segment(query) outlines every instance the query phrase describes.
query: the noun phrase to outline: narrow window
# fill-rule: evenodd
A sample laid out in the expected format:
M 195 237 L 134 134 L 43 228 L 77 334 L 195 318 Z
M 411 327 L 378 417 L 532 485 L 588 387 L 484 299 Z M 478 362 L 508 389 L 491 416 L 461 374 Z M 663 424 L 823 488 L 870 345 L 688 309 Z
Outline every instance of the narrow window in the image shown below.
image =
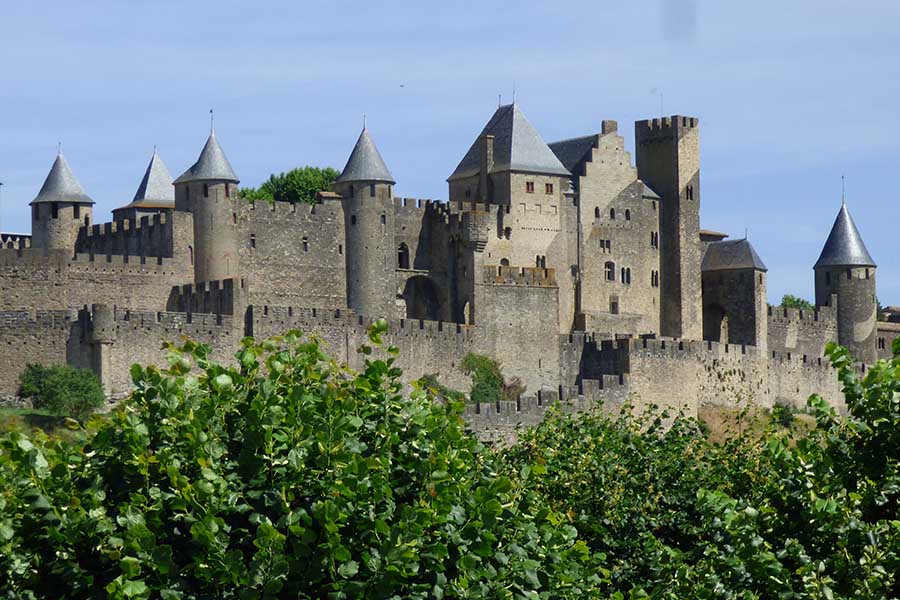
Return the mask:
M 308 238 L 303 236 L 302 241 L 303 252 L 308 252 L 309 247 Z
M 606 240 L 605 242 L 605 246 L 608 253 L 609 252 L 611 251 L 611 240 Z
M 511 227 L 506 227 L 504 230 L 504 236 L 506 239 L 510 239 L 511 237 Z
M 370 197 L 374 197 L 376 188 L 375 184 L 370 184 L 370 188 L 369 191 L 370 193 Z
M 831 284 L 831 277 L 830 272 L 826 272 L 825 275 L 825 282 L 827 286 L 830 286 Z
M 357 221 L 356 215 L 351 215 L 351 225 L 356 225 L 356 221 Z
M 553 194 L 553 187 L 554 187 L 552 183 L 546 183 L 545 186 L 545 194 L 549 194 L 547 195 Z
M 76 203 L 73 207 L 73 212 L 74 216 L 72 217 L 76 220 L 80 220 L 80 205 Z M 867 279 L 868 277 L 868 268 L 866 272 L 867 274 Z
M 410 256 L 408 247 L 406 243 L 401 243 L 398 249 L 398 267 L 401 269 L 410 269 Z
M 865 277 L 867 280 L 870 279 L 870 271 L 867 267 L 865 270 Z M 77 211 L 77 207 L 76 205 L 76 209 Z
M 230 184 L 226 182 L 225 185 L 225 196 L 226 198 L 230 198 Z
M 58 203 L 54 202 L 52 203 L 51 204 L 51 218 L 55 219 L 58 218 Z
M 255 249 L 256 247 L 256 238 L 255 234 L 251 234 L 250 237 L 250 248 Z
M 762 274 L 759 274 L 758 279 L 760 281 L 758 281 L 760 285 L 763 283 L 763 278 Z
M 465 192 L 465 198 L 469 199 L 471 196 L 471 191 L 470 189 L 466 189 Z
M 614 208 L 611 208 L 610 211 L 610 218 L 611 220 L 615 220 L 616 218 L 616 213 Z
M 627 284 L 630 285 L 631 283 L 631 272 L 630 268 L 627 268 L 626 270 L 626 274 Z
M 354 195 L 355 191 L 355 189 L 353 185 L 350 185 L 349 188 L 350 195 L 351 197 Z
M 233 212 L 232 215 L 232 223 L 235 224 L 237 223 L 237 220 L 236 213 Z
M 605 263 L 605 276 L 607 281 L 615 281 L 615 265 L 613 261 L 609 261 Z
M 209 188 L 208 184 L 203 184 L 203 195 L 205 198 L 209 197 Z
M 386 216 L 385 214 L 381 214 L 380 217 L 380 223 L 383 225 L 387 224 L 386 223 Z
M 686 199 L 690 201 L 693 201 L 694 199 L 693 186 L 687 186 L 686 189 Z
M 610 314 L 619 314 L 619 302 L 617 296 L 610 296 Z
M 594 215 L 596 219 L 599 219 L 600 217 L 600 208 L 598 207 L 597 206 L 594 210 Z
M 620 280 L 623 284 L 626 283 L 626 270 L 623 266 L 620 270 Z
M 528 181 L 530 182 L 526 182 L 526 192 L 529 193 L 533 193 L 534 191 L 534 182 Z
M 848 268 L 846 271 L 847 278 L 848 280 L 852 279 L 852 269 Z
M 193 247 L 189 244 L 188 249 L 190 265 L 193 266 L 194 264 L 194 252 Z
M 630 221 L 631 220 L 631 216 L 630 209 L 626 209 L 625 212 L 625 219 L 626 221 Z
M 341 255 L 343 254 L 343 248 L 342 244 L 339 244 L 338 249 L 338 254 Z

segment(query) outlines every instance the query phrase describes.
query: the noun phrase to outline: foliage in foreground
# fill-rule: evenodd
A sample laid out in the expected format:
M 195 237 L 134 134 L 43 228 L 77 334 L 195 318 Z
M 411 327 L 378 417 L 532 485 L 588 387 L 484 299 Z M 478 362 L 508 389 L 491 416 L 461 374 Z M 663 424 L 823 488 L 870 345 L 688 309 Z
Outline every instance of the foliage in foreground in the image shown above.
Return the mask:
M 350 372 L 327 359 L 317 343 L 292 334 L 258 344 L 246 339 L 233 369 L 209 361 L 206 347 L 189 343 L 171 355 L 169 370 L 133 367 L 136 390 L 104 423 L 95 424 L 86 441 L 76 443 L 12 433 L 0 445 L 0 594 L 10 597 L 213 598 L 485 598 L 581 598 L 593 595 L 598 579 L 589 568 L 590 556 L 565 518 L 541 505 L 527 483 L 498 475 L 493 459 L 463 429 L 459 404 L 442 405 L 418 390 L 404 397 L 393 360 L 368 358 L 361 373 Z M 384 323 L 370 333 L 376 342 Z
M 811 311 L 815 310 L 815 306 L 809 301 L 801 297 L 788 294 L 785 294 L 782 298 L 780 305 L 781 308 L 790 308 L 801 309 L 807 311 Z
M 612 420 L 595 413 L 576 419 L 557 414 L 521 437 L 519 444 L 504 454 L 508 473 L 539 470 L 541 477 L 531 479 L 535 490 L 557 511 L 566 512 L 593 553 L 605 555 L 609 578 L 603 595 L 624 592 L 656 598 L 736 598 L 744 599 L 897 598 L 900 594 L 900 519 L 900 345 L 895 342 L 893 361 L 881 361 L 860 378 L 846 349 L 831 345 L 827 350 L 844 386 L 848 415 L 841 417 L 818 396 L 808 401 L 817 418 L 817 428 L 802 437 L 792 438 L 771 430 L 759 440 L 736 440 L 720 445 L 710 443 L 692 421 L 678 420 L 667 430 L 659 418 L 635 419 L 624 416 Z
M 472 378 L 470 397 L 470 402 L 495 403 L 502 400 L 513 401 L 518 399 L 525 391 L 525 387 L 519 378 L 514 378 L 510 381 L 506 381 L 502 373 L 501 363 L 487 356 L 470 352 L 463 357 L 460 366 L 461 370 Z
M 340 173 L 334 169 L 329 167 L 324 168 L 308 166 L 281 173 L 277 175 L 273 174 L 257 188 L 248 187 L 240 189 L 240 196 L 246 200 L 274 202 L 314 203 L 317 192 L 328 190 Z
M 284 339 L 243 345 L 237 369 L 210 363 L 205 348 L 187 344 L 166 370 L 134 368 L 138 390 L 106 423 L 89 425 L 87 441 L 69 443 L 11 433 L 0 448 L 0 591 L 13 598 L 47 596 L 137 598 L 322 597 L 345 598 L 574 598 L 875 599 L 900 597 L 900 341 L 895 343 L 893 360 L 879 362 L 860 377 L 845 348 L 827 348 L 845 389 L 847 415 L 839 416 L 818 397 L 809 399 L 818 424 L 811 432 L 792 436 L 775 427 L 758 438 L 712 444 L 695 421 L 658 415 L 608 417 L 599 412 L 574 417 L 555 412 L 512 447 L 486 451 L 460 428 L 460 403 L 436 403 L 420 390 L 404 397 L 393 361 L 369 358 L 362 373 L 351 373 L 325 358 L 317 344 L 289 333 Z
M 103 388 L 96 374 L 87 369 L 79 369 L 66 365 L 45 366 L 36 364 L 28 364 L 19 379 L 19 395 L 24 398 L 30 398 L 35 409 L 47 411 L 58 416 L 83 419 L 103 406 L 105 399 Z

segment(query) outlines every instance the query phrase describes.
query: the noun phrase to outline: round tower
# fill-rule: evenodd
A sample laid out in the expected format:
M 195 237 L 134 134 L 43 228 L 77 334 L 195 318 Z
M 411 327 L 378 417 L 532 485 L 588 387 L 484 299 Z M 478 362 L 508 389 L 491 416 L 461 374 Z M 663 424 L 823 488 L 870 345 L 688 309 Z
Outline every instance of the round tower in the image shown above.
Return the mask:
M 343 197 L 345 225 L 346 246 L 347 298 L 348 306 L 359 314 L 374 317 L 384 317 L 393 316 L 394 297 L 396 293 L 395 268 L 398 253 L 394 236 L 394 214 L 392 198 L 392 187 L 395 182 L 366 128 L 364 127 L 343 171 L 332 186 L 334 191 Z
M 86 193 L 72 171 L 63 155 L 59 152 L 37 197 L 31 202 L 32 212 L 32 247 L 48 250 L 66 250 L 74 252 L 75 244 L 81 227 L 90 225 L 92 218 L 92 207 L 94 202 Z
M 876 265 L 865 246 L 857 228 L 850 215 L 845 203 L 843 203 L 819 258 L 814 266 L 816 306 L 832 306 L 836 300 L 838 335 L 838 343 L 848 348 L 856 360 L 868 364 L 876 361 L 876 323 L 877 305 L 875 272 Z
M 194 278 L 197 283 L 234 277 L 239 274 L 237 218 L 234 203 L 237 199 L 239 181 L 212 131 L 196 163 L 174 181 L 175 189 L 175 210 L 193 213 L 194 248 L 193 253 Z

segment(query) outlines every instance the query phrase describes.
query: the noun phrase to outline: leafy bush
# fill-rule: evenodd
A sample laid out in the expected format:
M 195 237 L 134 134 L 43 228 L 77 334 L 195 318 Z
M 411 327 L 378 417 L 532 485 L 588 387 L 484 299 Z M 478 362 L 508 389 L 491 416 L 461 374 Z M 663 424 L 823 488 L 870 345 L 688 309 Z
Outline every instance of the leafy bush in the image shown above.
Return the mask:
M 102 406 L 105 401 L 105 395 L 100 381 L 92 371 L 84 369 L 77 369 L 67 365 L 47 367 L 35 364 L 29 364 L 20 376 L 19 387 L 19 395 L 25 398 L 31 398 L 34 408 L 47 411 L 60 416 L 83 419 Z
M 245 340 L 233 368 L 210 362 L 207 347 L 190 343 L 172 349 L 169 369 L 132 367 L 136 391 L 83 442 L 69 445 L 40 436 L 8 435 L 0 443 L 0 597 L 67 597 L 159 598 L 582 598 L 595 596 L 599 579 L 588 551 L 565 516 L 548 509 L 529 488 L 531 479 L 500 476 L 495 459 L 463 431 L 459 403 L 441 404 L 419 390 L 404 398 L 391 348 L 387 358 L 373 358 L 369 346 L 363 372 L 350 372 L 325 356 L 317 343 L 293 333 L 263 343 Z M 387 327 L 382 321 L 369 334 L 375 342 Z
M 807 300 L 790 294 L 787 294 L 782 297 L 780 308 L 794 308 L 811 311 L 815 309 L 814 305 Z
M 526 389 L 519 378 L 515 378 L 509 382 L 505 381 L 501 370 L 501 366 L 499 362 L 486 356 L 469 352 L 463 359 L 460 365 L 461 370 L 472 377 L 472 385 L 470 396 L 470 402 L 495 403 L 501 400 L 517 400 Z
M 439 380 L 439 375 L 435 373 L 433 374 L 427 374 L 421 377 L 418 381 L 418 385 L 427 390 L 440 400 L 455 402 L 465 402 L 466 398 L 464 393 L 445 386 Z
M 340 173 L 334 169 L 329 167 L 323 168 L 307 166 L 300 168 L 296 168 L 276 175 L 272 174 L 259 188 L 241 188 L 240 196 L 246 200 L 273 202 L 278 201 L 282 202 L 313 203 L 318 191 L 328 190 Z

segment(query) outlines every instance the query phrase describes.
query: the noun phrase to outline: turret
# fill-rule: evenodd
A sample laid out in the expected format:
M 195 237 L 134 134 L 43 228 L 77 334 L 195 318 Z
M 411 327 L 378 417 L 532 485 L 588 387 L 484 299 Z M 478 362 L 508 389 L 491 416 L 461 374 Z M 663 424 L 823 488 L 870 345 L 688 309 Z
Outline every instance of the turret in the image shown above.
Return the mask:
M 175 209 L 175 199 L 172 179 L 167 168 L 155 148 L 153 154 L 136 193 L 131 203 L 113 210 L 113 220 L 129 219 L 137 223 L 142 216 L 148 216 L 171 211 Z
M 702 263 L 703 339 L 731 344 L 757 346 L 763 354 L 767 351 L 768 333 L 766 282 L 767 268 L 748 239 L 709 242 Z
M 334 191 L 343 197 L 346 235 L 347 295 L 349 307 L 360 314 L 375 317 L 392 316 L 396 289 L 395 273 L 397 250 L 394 239 L 394 212 L 392 200 L 392 187 L 395 182 L 366 128 L 364 127 L 342 172 L 332 186 Z
M 237 199 L 239 181 L 212 131 L 196 163 L 175 180 L 175 210 L 193 213 L 194 243 L 194 271 L 196 283 L 235 277 L 239 273 L 236 211 L 233 204 Z
M 701 273 L 699 267 L 702 258 L 699 225 L 700 198 L 699 133 L 698 118 L 683 116 L 673 116 L 635 122 L 637 176 L 660 196 L 660 327 L 662 335 L 698 339 L 702 333 Z
M 72 171 L 63 155 L 59 152 L 37 197 L 31 202 L 32 210 L 32 247 L 48 250 L 74 250 L 80 227 L 90 224 L 92 217 L 92 207 L 94 202 L 86 193 Z
M 876 320 L 877 306 L 875 273 L 876 267 L 844 202 L 839 212 L 818 260 L 814 265 L 816 306 L 830 306 L 835 298 L 837 303 L 838 342 L 849 349 L 857 361 L 872 364 L 876 359 Z

